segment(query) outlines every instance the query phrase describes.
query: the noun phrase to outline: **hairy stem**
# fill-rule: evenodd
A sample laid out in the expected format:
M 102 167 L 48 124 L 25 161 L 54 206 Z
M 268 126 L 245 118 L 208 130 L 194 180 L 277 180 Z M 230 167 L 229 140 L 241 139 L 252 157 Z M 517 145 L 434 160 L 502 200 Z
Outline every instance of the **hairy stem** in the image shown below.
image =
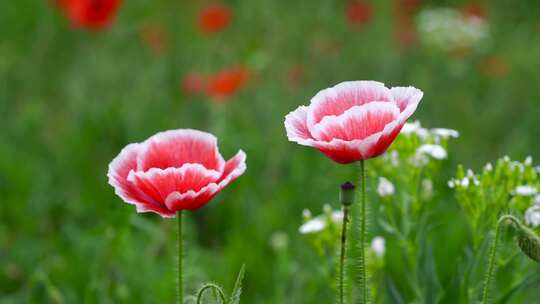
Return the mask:
M 221 303 L 225 304 L 226 303 L 226 299 L 225 295 L 223 291 L 218 285 L 211 283 L 206 283 L 199 291 L 197 297 L 197 304 L 202 304 L 202 299 L 204 294 L 206 290 L 212 289 L 217 292 L 221 300 Z
M 504 215 L 499 218 L 497 223 L 494 238 L 493 240 L 488 263 L 488 266 L 485 277 L 481 303 L 483 304 L 487 304 L 489 300 L 489 293 L 491 285 L 491 281 L 494 275 L 495 267 L 495 261 L 497 252 L 498 240 L 500 231 L 502 224 L 506 221 L 510 221 L 515 224 L 519 225 L 519 221 L 511 215 Z
M 177 238 L 178 244 L 178 256 L 177 263 L 178 267 L 177 290 L 177 304 L 182 304 L 183 302 L 183 251 L 184 247 L 183 240 L 183 216 L 182 211 L 177 211 L 177 228 L 178 240 Z
M 364 304 L 368 303 L 367 273 L 366 268 L 366 256 L 365 252 L 366 236 L 366 209 L 367 211 L 366 202 L 366 180 L 365 165 L 364 160 L 360 160 L 360 181 L 361 187 L 360 204 L 361 202 L 360 211 L 360 281 L 361 303 Z
M 343 219 L 342 223 L 341 244 L 340 260 L 339 271 L 339 292 L 340 304 L 344 304 L 344 269 L 346 249 L 347 230 L 349 207 L 348 205 L 343 205 Z

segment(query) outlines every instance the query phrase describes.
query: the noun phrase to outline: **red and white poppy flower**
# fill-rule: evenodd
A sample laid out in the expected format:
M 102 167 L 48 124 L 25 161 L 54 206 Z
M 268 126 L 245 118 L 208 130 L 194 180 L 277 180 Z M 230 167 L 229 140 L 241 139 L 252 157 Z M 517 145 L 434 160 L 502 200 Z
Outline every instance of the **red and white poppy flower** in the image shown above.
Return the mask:
M 285 121 L 285 126 L 289 140 L 307 146 L 315 147 L 331 159 L 339 163 L 345 164 L 375 157 L 385 152 L 398 134 L 406 121 L 415 111 L 424 93 L 413 87 L 396 87 L 389 89 L 382 83 L 374 81 L 348 81 L 320 91 L 312 98 L 309 106 L 301 106 L 286 116 Z
M 141 143 L 130 144 L 124 148 L 116 158 L 110 163 L 108 172 L 109 184 L 115 188 L 115 193 L 127 203 L 135 205 L 138 212 L 153 212 L 165 217 L 174 217 L 177 211 L 198 209 L 207 203 L 226 186 L 238 177 L 243 174 L 246 169 L 246 155 L 241 149 L 231 160 L 225 161 L 218 150 L 216 137 L 211 134 L 196 130 L 184 129 L 159 132 Z

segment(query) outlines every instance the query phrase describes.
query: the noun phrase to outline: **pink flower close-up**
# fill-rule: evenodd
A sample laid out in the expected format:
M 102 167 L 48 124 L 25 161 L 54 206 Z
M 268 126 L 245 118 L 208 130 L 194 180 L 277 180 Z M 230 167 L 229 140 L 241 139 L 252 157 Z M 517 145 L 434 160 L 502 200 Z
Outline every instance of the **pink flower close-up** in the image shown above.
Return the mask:
M 400 87 L 388 88 L 382 83 L 374 81 L 347 81 L 321 91 L 314 96 L 309 106 L 301 106 L 286 116 L 285 121 L 285 127 L 289 140 L 306 146 L 310 146 L 318 149 L 328 157 L 336 162 L 344 164 L 375 157 L 385 152 L 398 134 L 406 121 L 414 112 L 423 96 L 423 92 L 413 87 Z
M 153 212 L 165 217 L 174 217 L 177 211 L 198 209 L 207 203 L 226 186 L 238 177 L 243 174 L 246 169 L 246 155 L 241 149 L 231 160 L 225 161 L 219 152 L 217 145 L 217 138 L 209 133 L 188 129 L 179 129 L 157 133 L 141 143 L 128 144 L 109 165 L 108 177 L 110 185 L 114 187 L 115 193 L 127 203 L 135 205 L 138 212 Z

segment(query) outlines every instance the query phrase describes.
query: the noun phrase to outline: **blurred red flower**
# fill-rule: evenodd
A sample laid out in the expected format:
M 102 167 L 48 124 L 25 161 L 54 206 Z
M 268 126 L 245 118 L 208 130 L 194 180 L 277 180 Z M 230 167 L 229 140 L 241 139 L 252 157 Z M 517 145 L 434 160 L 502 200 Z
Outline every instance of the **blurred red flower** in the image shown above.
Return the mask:
M 200 30 L 205 33 L 213 33 L 221 31 L 225 29 L 230 23 L 232 16 L 231 10 L 226 6 L 222 4 L 212 4 L 202 9 L 199 14 L 198 23 Z
M 285 127 L 289 140 L 307 146 L 315 147 L 331 159 L 339 163 L 345 164 L 361 160 L 372 158 L 384 153 L 399 133 L 405 122 L 414 112 L 423 96 L 423 92 L 413 87 L 396 87 L 389 89 L 382 83 L 374 81 L 348 81 L 318 92 L 311 100 L 310 106 L 301 106 L 285 117 Z
M 286 79 L 288 84 L 290 88 L 294 88 L 293 89 L 298 87 L 305 82 L 306 76 L 306 72 L 304 66 L 300 64 L 294 64 L 287 69 Z
M 408 12 L 413 11 L 420 7 L 422 3 L 422 0 L 395 0 L 396 6 L 400 8 L 401 10 L 410 11 Z
M 57 0 L 58 7 L 63 10 L 73 26 L 76 27 L 83 27 L 88 29 L 97 31 L 102 29 L 109 25 L 114 18 L 123 0 Z
M 212 75 L 208 81 L 207 94 L 212 97 L 216 98 L 218 100 L 223 100 L 233 95 L 240 89 L 245 85 L 249 78 L 250 74 L 247 68 L 243 66 L 238 66 L 236 67 L 228 68 L 219 72 L 214 75 Z
M 163 28 L 159 25 L 155 24 L 148 24 L 143 27 L 141 34 L 142 39 L 150 48 L 155 54 L 163 54 L 166 50 L 168 46 L 168 39 L 167 34 Z
M 465 16 L 472 17 L 474 17 L 482 19 L 487 19 L 488 14 L 487 13 L 487 9 L 482 5 L 478 3 L 474 2 L 468 4 L 462 8 L 462 11 Z
M 217 145 L 217 138 L 209 133 L 188 129 L 180 129 L 157 133 L 142 143 L 128 144 L 109 165 L 108 176 L 109 184 L 114 187 L 115 193 L 127 203 L 136 206 L 137 212 L 153 212 L 165 217 L 174 217 L 177 211 L 198 209 L 206 204 L 227 185 L 243 174 L 246 169 L 246 155 L 241 149 L 231 160 L 225 161 L 219 151 Z
M 372 6 L 367 2 L 363 0 L 356 0 L 348 2 L 345 8 L 345 15 L 348 23 L 352 26 L 356 27 L 360 27 L 368 23 L 371 19 L 373 12 Z
M 199 73 L 193 72 L 185 74 L 181 82 L 181 87 L 183 92 L 188 96 L 203 93 L 205 90 L 207 82 L 206 76 Z
M 506 60 L 502 57 L 498 55 L 491 55 L 484 59 L 479 66 L 480 71 L 486 75 L 492 78 L 499 79 L 506 77 L 510 71 L 510 67 Z

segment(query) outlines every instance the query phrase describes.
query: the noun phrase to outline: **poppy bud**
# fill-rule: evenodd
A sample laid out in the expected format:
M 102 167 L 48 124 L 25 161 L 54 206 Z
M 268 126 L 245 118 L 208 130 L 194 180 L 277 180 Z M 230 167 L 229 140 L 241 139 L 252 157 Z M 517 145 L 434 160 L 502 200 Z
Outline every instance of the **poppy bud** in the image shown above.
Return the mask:
M 519 247 L 523 253 L 536 262 L 540 262 L 540 237 L 532 230 L 527 227 L 521 225 L 518 228 L 518 233 L 517 242 Z
M 341 187 L 340 200 L 342 205 L 346 206 L 350 206 L 354 201 L 355 190 L 355 186 L 350 182 L 346 182 L 341 185 Z

